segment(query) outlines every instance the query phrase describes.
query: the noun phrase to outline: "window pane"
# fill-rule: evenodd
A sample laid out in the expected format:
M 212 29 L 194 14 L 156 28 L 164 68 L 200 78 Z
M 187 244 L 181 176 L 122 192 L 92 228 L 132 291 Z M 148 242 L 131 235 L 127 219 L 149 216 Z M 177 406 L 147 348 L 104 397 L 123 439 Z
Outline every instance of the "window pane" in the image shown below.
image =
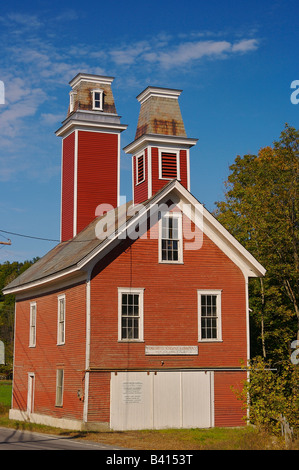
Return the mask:
M 139 294 L 122 294 L 122 303 L 121 310 L 122 314 L 121 325 L 121 339 L 138 339 L 139 335 Z
M 64 298 L 60 298 L 58 302 L 58 342 L 59 344 L 64 343 L 65 339 L 65 300 Z
M 162 219 L 162 229 L 161 252 L 161 257 L 163 261 L 179 261 L 179 241 L 178 218 L 170 216 L 164 216 Z
M 56 393 L 56 406 L 62 406 L 63 402 L 63 380 L 64 372 L 62 369 L 58 369 L 60 370 L 57 370 L 57 374 Z
M 201 339 L 217 339 L 217 295 L 201 295 Z

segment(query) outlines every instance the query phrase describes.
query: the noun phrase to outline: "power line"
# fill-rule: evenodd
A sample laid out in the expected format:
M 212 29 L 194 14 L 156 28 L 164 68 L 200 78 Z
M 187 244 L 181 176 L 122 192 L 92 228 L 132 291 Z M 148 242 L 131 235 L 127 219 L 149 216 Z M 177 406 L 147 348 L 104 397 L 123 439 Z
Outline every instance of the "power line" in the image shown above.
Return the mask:
M 3 230 L 0 230 L 0 232 L 16 236 L 39 240 L 44 241 L 54 242 L 63 243 L 74 242 L 81 243 L 93 241 L 97 238 L 96 237 L 92 239 L 75 240 L 73 239 L 63 241 L 56 239 L 45 238 L 28 235 L 12 232 L 7 231 Z M 6 243 L 2 242 L 2 244 L 12 244 L 10 243 Z M 7 237 L 3 237 L 6 238 L 10 241 Z
M 4 230 L 0 230 L 0 232 L 16 236 L 18 236 L 33 239 L 37 239 L 39 240 L 55 242 L 60 242 L 60 240 L 54 239 L 45 238 L 33 236 L 21 234 L 13 232 L 6 231 Z

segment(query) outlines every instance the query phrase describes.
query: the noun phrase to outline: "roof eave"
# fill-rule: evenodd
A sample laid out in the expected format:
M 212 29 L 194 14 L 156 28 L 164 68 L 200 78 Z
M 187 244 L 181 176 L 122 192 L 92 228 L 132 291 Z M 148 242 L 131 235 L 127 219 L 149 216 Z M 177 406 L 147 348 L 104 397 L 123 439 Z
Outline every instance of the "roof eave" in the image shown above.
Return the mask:
M 49 276 L 45 276 L 44 278 L 33 280 L 35 281 L 25 283 L 11 288 L 4 288 L 2 291 L 4 295 L 13 294 L 17 294 L 22 293 L 46 286 L 54 284 L 58 281 L 65 280 L 69 278 L 71 279 L 75 278 L 77 274 L 81 273 L 77 265 L 72 266 L 72 267 Z
M 162 144 L 173 145 L 178 146 L 185 148 L 190 148 L 194 146 L 199 140 L 194 138 L 189 138 L 182 136 L 176 136 L 160 134 L 144 134 L 123 148 L 124 152 L 128 154 L 132 154 L 137 151 L 149 145 L 154 145 L 158 146 Z
M 90 271 L 99 259 L 110 251 L 118 243 L 134 224 L 138 223 L 139 219 L 156 204 L 158 204 L 167 197 L 174 191 L 187 202 L 193 205 L 199 205 L 203 215 L 203 231 L 207 231 L 212 235 L 212 239 L 240 268 L 247 277 L 263 277 L 267 270 L 227 231 L 193 195 L 176 180 L 172 180 L 167 184 L 162 189 L 143 205 L 138 206 L 139 210 L 128 220 L 127 220 L 108 237 L 104 241 L 99 241 L 99 245 L 75 264 L 67 269 L 41 279 L 8 289 L 3 289 L 4 295 L 17 293 L 31 290 L 35 288 L 44 286 L 50 283 L 54 283 L 60 280 L 74 277 L 79 273 Z

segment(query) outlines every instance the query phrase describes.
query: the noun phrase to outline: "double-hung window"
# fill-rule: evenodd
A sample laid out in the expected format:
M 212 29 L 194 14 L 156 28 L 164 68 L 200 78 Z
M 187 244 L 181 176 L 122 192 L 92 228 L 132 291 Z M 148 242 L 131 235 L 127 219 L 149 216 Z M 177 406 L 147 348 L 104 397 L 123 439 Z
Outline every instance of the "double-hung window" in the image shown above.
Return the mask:
M 163 213 L 160 222 L 160 241 L 159 260 L 160 262 L 175 263 L 182 263 L 182 214 L 179 212 Z
M 31 302 L 30 305 L 30 325 L 29 342 L 29 346 L 31 347 L 35 347 L 36 345 L 36 310 L 37 310 L 36 306 L 36 302 Z
M 202 290 L 198 290 L 198 309 L 199 331 L 199 341 L 222 341 L 221 324 L 221 290 L 208 290 L 204 291 Z
M 57 344 L 61 345 L 65 343 L 65 295 L 62 295 L 58 297 L 58 321 L 57 340 Z
M 143 341 L 143 299 L 144 289 L 130 288 L 118 288 L 118 341 Z

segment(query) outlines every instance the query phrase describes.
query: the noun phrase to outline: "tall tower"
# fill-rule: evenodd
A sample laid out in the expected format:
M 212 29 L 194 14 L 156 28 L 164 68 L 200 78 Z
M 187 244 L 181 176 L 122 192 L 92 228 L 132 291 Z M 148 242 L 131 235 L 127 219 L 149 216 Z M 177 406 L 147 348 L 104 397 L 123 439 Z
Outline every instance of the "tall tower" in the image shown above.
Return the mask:
M 178 101 L 181 91 L 173 89 L 152 87 L 147 87 L 137 98 L 141 105 L 135 138 L 135 140 L 124 148 L 125 153 L 132 154 L 132 174 L 133 200 L 135 204 L 141 203 L 149 198 L 164 186 L 169 180 L 176 179 L 190 191 L 190 176 L 189 149 L 196 144 L 197 139 L 191 139 L 187 137 Z
M 90 223 L 94 219 L 97 206 L 101 204 L 107 204 L 114 207 L 119 206 L 120 176 L 120 133 L 128 127 L 120 123 L 120 117 L 117 113 L 112 92 L 111 83 L 115 78 L 78 73 L 70 82 L 70 103 L 67 118 L 62 122 L 62 126 L 56 131 L 56 135 L 62 137 L 62 176 L 61 199 L 61 242 L 72 238 Z

